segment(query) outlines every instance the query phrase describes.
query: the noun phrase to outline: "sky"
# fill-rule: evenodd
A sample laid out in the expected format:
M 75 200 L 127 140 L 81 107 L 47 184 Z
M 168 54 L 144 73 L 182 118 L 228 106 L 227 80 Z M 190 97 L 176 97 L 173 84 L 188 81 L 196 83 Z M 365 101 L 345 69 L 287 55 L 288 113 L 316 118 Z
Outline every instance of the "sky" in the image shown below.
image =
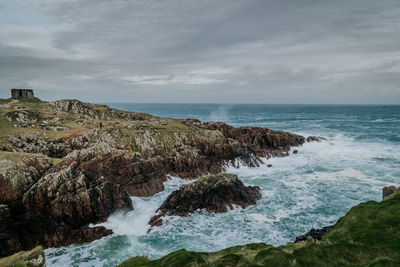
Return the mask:
M 10 98 L 10 88 L 33 88 L 36 96 L 44 100 L 75 98 L 90 102 L 173 103 L 217 103 L 384 104 L 400 104 L 400 0 L 394 0 L 250 0 L 242 1 L 224 0 L 165 0 L 161 1 L 135 0 L 22 0 L 18 1 L 0 0 L 0 98 Z

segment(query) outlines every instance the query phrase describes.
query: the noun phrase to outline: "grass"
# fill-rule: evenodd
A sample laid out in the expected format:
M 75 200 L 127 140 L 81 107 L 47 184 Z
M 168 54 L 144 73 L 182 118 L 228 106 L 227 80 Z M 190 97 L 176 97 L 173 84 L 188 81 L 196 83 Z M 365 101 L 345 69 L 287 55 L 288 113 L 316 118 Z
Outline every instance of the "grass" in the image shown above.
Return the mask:
M 120 265 L 124 267 L 143 266 L 400 266 L 400 190 L 397 190 L 393 195 L 380 202 L 371 201 L 360 204 L 353 208 L 334 225 L 319 242 L 312 239 L 297 243 L 288 243 L 282 246 L 276 247 L 265 244 L 251 244 L 229 248 L 214 253 L 199 253 L 182 250 L 177 251 L 157 260 L 152 261 L 143 256 L 131 258 Z
M 38 246 L 33 249 L 29 251 L 22 251 L 7 257 L 0 258 L 0 266 L 5 267 L 23 267 L 28 266 L 27 261 L 34 259 L 43 253 L 43 248 L 40 246 Z
M 166 157 L 170 156 L 178 144 L 180 138 L 190 139 L 194 136 L 204 138 L 204 140 L 210 140 L 218 136 L 217 131 L 201 129 L 183 120 L 175 119 L 159 118 L 149 114 L 124 111 L 112 110 L 104 105 L 96 105 L 85 103 L 81 104 L 92 109 L 100 118 L 104 113 L 109 120 L 101 120 L 104 127 L 100 132 L 101 133 L 106 131 L 110 133 L 117 128 L 120 129 L 121 135 L 117 138 L 118 143 L 123 145 L 128 148 L 132 152 L 147 152 L 143 150 L 145 146 L 137 145 L 136 140 L 140 140 L 140 144 L 150 142 L 154 153 L 161 156 Z M 99 121 L 84 125 L 78 124 L 79 119 L 79 114 L 55 114 L 52 110 L 50 103 L 38 100 L 20 99 L 18 103 L 10 104 L 10 108 L 0 108 L 0 144 L 8 144 L 8 137 L 12 135 L 16 136 L 37 134 L 41 137 L 52 139 L 57 137 L 72 138 L 87 132 L 91 129 L 99 127 Z M 14 110 L 16 107 L 29 109 L 37 112 L 41 114 L 41 118 L 33 127 L 19 128 L 14 126 L 18 122 L 11 122 L 5 119 L 5 114 Z M 68 130 L 58 131 L 44 130 L 39 127 L 42 119 L 51 119 L 56 117 L 60 118 L 62 122 L 61 126 L 65 126 L 69 128 Z M 11 99 L 3 99 L 3 103 L 10 103 Z M 126 118 L 133 114 L 132 120 Z M 96 142 L 96 140 L 91 141 Z

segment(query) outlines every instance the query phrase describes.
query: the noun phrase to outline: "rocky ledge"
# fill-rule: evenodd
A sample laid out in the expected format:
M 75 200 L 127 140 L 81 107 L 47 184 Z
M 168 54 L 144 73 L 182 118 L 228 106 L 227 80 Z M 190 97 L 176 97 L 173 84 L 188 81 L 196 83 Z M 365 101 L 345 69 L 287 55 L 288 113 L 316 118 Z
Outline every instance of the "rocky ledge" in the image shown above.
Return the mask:
M 6 256 L 21 250 L 28 250 L 40 244 L 46 247 L 51 247 L 91 241 L 112 233 L 112 231 L 102 227 L 89 227 L 90 223 L 102 222 L 107 219 L 110 214 L 118 209 L 132 209 L 132 203 L 126 191 L 121 189 L 119 185 L 109 182 L 103 177 L 94 177 L 70 168 L 57 169 L 47 156 L 24 156 L 20 161 L 0 160 L 0 256 Z
M 161 217 L 166 216 L 185 216 L 198 210 L 204 209 L 210 212 L 219 213 L 228 211 L 228 209 L 233 209 L 233 205 L 237 205 L 243 208 L 253 205 L 261 198 L 260 188 L 256 186 L 246 186 L 240 181 L 236 175 L 226 173 L 222 173 L 215 175 L 210 175 L 199 178 L 198 180 L 192 183 L 183 185 L 177 190 L 171 193 L 157 211 L 160 213 L 151 218 L 149 225 L 156 226 L 163 224 Z

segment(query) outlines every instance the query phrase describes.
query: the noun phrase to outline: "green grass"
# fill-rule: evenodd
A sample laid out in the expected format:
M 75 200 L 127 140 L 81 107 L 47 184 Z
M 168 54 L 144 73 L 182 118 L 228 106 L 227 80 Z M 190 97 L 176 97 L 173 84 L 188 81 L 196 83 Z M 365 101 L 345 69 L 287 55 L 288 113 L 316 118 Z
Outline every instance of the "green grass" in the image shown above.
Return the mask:
M 251 244 L 229 248 L 213 253 L 199 253 L 180 250 L 157 260 L 151 261 L 144 257 L 134 257 L 119 265 L 124 267 L 139 266 L 400 266 L 400 191 L 397 189 L 396 193 L 381 202 L 370 201 L 355 206 L 331 228 L 321 241 L 316 241 L 312 239 L 297 243 L 288 243 L 282 246 L 276 247 L 264 244 Z

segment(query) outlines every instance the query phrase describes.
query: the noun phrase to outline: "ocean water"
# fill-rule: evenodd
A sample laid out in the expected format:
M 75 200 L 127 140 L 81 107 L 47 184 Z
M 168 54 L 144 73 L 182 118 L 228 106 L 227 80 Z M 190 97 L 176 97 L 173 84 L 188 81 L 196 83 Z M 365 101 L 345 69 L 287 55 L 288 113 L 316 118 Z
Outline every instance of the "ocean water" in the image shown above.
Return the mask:
M 126 214 L 115 213 L 104 225 L 114 230 L 113 235 L 86 244 L 46 249 L 47 266 L 114 266 L 128 258 L 137 255 L 145 255 L 150 258 L 155 259 L 182 248 L 195 251 L 215 251 L 232 246 L 255 242 L 263 242 L 274 245 L 281 245 L 294 240 L 296 236 L 306 233 L 313 227 L 318 228 L 332 224 L 352 207 L 362 202 L 370 200 L 380 201 L 382 187 L 388 185 L 400 186 L 400 106 L 275 105 L 229 105 L 207 104 L 108 104 L 115 108 L 149 113 L 159 116 L 179 118 L 196 118 L 206 121 L 223 121 L 235 126 L 258 126 L 288 131 L 306 136 L 313 135 L 327 137 L 329 141 L 318 143 L 307 143 L 296 149 L 300 152 L 287 157 L 265 160 L 265 164 L 273 164 L 271 168 L 264 166 L 249 168 L 244 166 L 237 168 L 230 167 L 227 171 L 237 174 L 246 185 L 258 185 L 262 191 L 262 198 L 257 204 L 246 209 L 237 208 L 225 214 L 211 214 L 204 211 L 199 211 L 189 217 L 168 217 L 163 226 L 157 227 L 149 233 L 147 222 L 171 191 L 188 182 L 172 177 L 165 184 L 166 190 L 151 197 L 142 198 L 132 197 L 134 210 Z

